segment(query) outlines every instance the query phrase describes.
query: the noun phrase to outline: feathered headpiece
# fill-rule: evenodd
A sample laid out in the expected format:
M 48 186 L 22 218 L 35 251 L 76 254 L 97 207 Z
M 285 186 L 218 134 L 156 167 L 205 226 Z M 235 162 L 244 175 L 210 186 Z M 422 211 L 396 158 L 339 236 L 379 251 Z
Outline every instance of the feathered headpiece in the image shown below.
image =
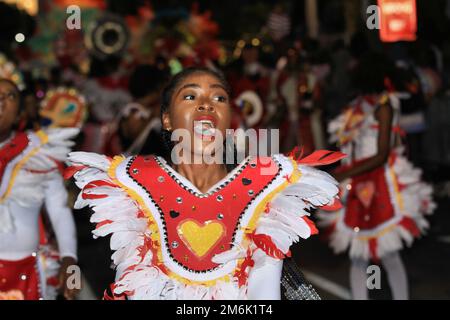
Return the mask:
M 6 79 L 14 83 L 21 92 L 25 89 L 25 84 L 23 78 L 23 77 L 19 70 L 15 64 L 9 60 L 7 58 L 4 54 L 0 53 L 0 78 Z

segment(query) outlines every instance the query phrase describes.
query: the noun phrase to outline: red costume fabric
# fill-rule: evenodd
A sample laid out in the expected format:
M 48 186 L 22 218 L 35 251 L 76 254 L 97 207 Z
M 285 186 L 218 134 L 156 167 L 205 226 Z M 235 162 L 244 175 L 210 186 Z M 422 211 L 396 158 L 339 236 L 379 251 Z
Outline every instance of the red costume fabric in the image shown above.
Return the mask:
M 40 282 L 39 275 L 37 268 L 37 264 L 36 257 L 32 256 L 18 261 L 8 261 L 0 260 L 0 300 L 39 300 L 41 296 L 39 285 Z

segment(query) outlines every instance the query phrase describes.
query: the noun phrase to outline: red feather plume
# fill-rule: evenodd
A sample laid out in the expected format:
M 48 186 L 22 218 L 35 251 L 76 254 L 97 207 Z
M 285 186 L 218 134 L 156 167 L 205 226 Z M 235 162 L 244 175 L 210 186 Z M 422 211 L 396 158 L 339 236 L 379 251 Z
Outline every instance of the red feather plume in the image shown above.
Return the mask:
M 290 252 L 284 253 L 279 249 L 277 247 L 270 236 L 262 234 L 258 234 L 252 233 L 250 237 L 256 246 L 262 250 L 269 256 L 276 259 L 284 259 L 287 255 L 288 257 L 290 256 Z

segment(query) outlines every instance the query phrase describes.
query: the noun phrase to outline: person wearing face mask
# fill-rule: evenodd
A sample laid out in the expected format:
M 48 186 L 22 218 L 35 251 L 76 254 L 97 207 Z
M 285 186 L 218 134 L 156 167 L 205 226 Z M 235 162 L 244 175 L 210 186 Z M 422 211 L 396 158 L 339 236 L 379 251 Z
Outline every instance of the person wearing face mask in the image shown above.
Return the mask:
M 46 206 L 52 224 L 55 231 L 61 256 L 58 279 L 60 290 L 66 299 L 73 299 L 76 293 L 76 289 L 69 289 L 66 284 L 69 274 L 66 270 L 77 262 L 75 226 L 71 212 L 66 203 L 67 196 L 59 170 L 72 144 L 69 140 L 78 133 L 78 129 L 56 129 L 44 131 L 30 131 L 22 132 L 17 130 L 18 121 L 21 107 L 21 90 L 20 74 L 16 71 L 9 73 L 4 71 L 12 68 L 2 65 L 0 69 L 0 300 L 33 300 L 51 298 L 47 296 L 43 261 L 39 261 L 39 216 L 42 205 Z
M 290 256 L 291 245 L 316 233 L 314 223 L 308 218 L 310 209 L 317 207 L 327 209 L 339 206 L 337 182 L 330 176 L 310 166 L 332 163 L 342 158 L 344 154 L 325 151 L 321 151 L 302 159 L 294 152 L 288 156 L 278 154 L 270 156 L 251 155 L 242 161 L 219 161 L 233 154 L 221 138 L 229 134 L 231 115 L 229 87 L 221 74 L 202 68 L 188 68 L 172 78 L 162 93 L 161 120 L 166 143 L 171 157 L 139 156 L 110 158 L 93 153 L 73 152 L 69 156 L 68 176 L 73 175 L 81 192 L 75 207 L 91 206 L 94 211 L 91 221 L 97 224 L 94 235 L 100 237 L 111 235 L 111 247 L 115 252 L 112 257 L 116 270 L 116 279 L 105 299 L 208 299 L 212 300 L 269 299 L 281 299 L 283 260 Z M 207 155 L 213 156 L 215 161 L 207 161 Z

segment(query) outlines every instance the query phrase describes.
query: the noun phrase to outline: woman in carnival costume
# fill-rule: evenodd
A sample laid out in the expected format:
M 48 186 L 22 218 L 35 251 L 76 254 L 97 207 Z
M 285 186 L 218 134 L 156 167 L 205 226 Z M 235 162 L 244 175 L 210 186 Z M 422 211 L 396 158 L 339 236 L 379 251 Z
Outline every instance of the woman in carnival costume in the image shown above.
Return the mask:
M 61 266 L 59 270 L 59 278 L 64 296 L 68 299 L 73 299 L 77 291 L 68 288 L 65 284 L 70 273 L 66 272 L 70 265 L 76 265 L 76 236 L 75 227 L 71 211 L 66 204 L 67 196 L 59 169 L 73 143 L 68 140 L 78 133 L 78 129 L 57 129 L 35 132 L 31 131 L 23 132 L 16 130 L 21 106 L 21 91 L 24 87 L 20 74 L 12 63 L 2 56 L 0 66 L 0 261 L 0 300 L 33 300 L 50 298 L 46 295 L 46 282 L 43 263 L 39 259 L 39 215 L 42 205 L 46 206 L 52 224 L 55 231 L 61 256 Z
M 112 257 L 117 270 L 115 283 L 111 286 L 112 294 L 104 298 L 113 299 L 281 299 L 280 285 L 284 258 L 290 256 L 289 247 L 301 238 L 306 239 L 317 231 L 308 216 L 311 208 L 338 205 L 336 181 L 329 175 L 310 166 L 330 163 L 343 158 L 341 153 L 321 151 L 303 159 L 297 159 L 279 154 L 267 157 L 249 156 L 230 171 L 223 162 L 205 162 L 203 158 L 211 144 L 217 147 L 216 154 L 221 158 L 227 148 L 218 137 L 223 137 L 230 124 L 231 115 L 229 86 L 220 74 L 205 68 L 189 68 L 176 75 L 164 90 L 162 98 L 162 124 L 169 145 L 171 133 L 183 130 L 190 135 L 172 149 L 171 160 L 153 156 L 109 157 L 91 153 L 75 152 L 68 155 L 72 165 L 67 172 L 67 176 L 73 175 L 81 191 L 76 204 L 77 209 L 88 205 L 93 208 L 92 222 L 97 224 L 93 236 L 100 237 L 111 235 L 111 247 L 115 252 Z M 201 162 L 193 163 L 188 159 L 201 155 Z M 181 152 L 175 152 L 180 145 L 184 148 Z
M 381 262 L 387 273 L 388 279 L 394 299 L 408 299 L 408 285 L 406 272 L 399 253 L 405 241 L 409 247 L 415 238 L 420 236 L 428 226 L 423 214 L 431 214 L 435 206 L 431 198 L 432 188 L 421 181 L 421 170 L 413 167 L 403 154 L 405 149 L 401 146 L 401 130 L 399 126 L 400 106 L 399 94 L 394 90 L 395 72 L 389 61 L 377 54 L 368 54 L 361 61 L 355 72 L 355 85 L 359 90 L 359 96 L 334 120 L 328 124 L 332 142 L 337 143 L 348 156 L 337 170 L 335 176 L 341 183 L 341 196 L 345 206 L 333 213 L 321 213 L 319 226 L 323 226 L 329 238 L 330 245 L 336 253 L 345 252 L 348 248 L 351 261 L 350 276 L 351 289 L 354 299 L 363 300 L 368 298 L 367 279 L 367 269 L 370 260 L 376 263 Z

